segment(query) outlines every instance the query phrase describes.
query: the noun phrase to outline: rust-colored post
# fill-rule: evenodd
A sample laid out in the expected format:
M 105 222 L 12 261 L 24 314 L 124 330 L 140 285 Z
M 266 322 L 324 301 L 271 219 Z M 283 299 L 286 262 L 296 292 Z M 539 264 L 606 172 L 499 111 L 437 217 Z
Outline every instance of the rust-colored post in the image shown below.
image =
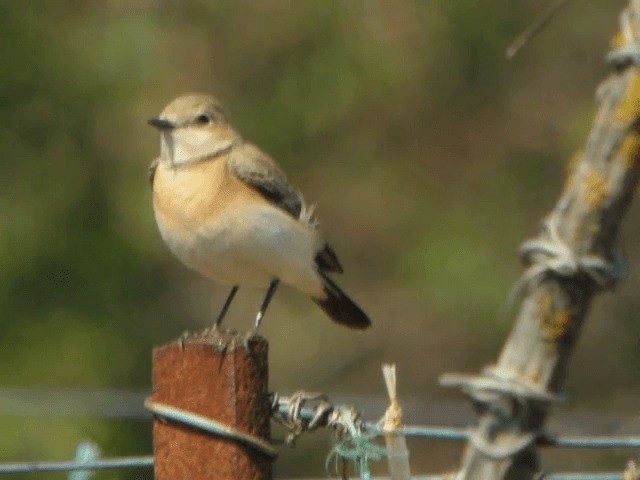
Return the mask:
M 249 352 L 245 349 L 242 338 L 227 333 L 174 342 L 155 348 L 153 354 L 153 393 L 151 401 L 171 406 L 216 421 L 243 433 L 268 441 L 270 434 L 270 409 L 268 397 L 268 343 L 260 337 L 249 341 Z M 181 424 L 156 417 L 153 430 L 154 438 L 155 480 L 272 480 L 271 458 L 259 451 L 231 439 L 218 437 Z

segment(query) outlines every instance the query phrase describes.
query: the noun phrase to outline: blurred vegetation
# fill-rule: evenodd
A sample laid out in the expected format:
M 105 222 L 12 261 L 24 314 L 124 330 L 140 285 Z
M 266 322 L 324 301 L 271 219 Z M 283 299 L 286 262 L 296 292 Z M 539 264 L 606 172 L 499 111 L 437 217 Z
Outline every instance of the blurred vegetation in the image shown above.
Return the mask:
M 0 387 L 150 389 L 150 349 L 178 336 L 184 329 L 198 330 L 207 325 L 227 292 L 186 270 L 164 248 L 154 226 L 146 168 L 159 149 L 157 134 L 144 123 L 174 97 L 189 90 L 215 93 L 223 99 L 239 130 L 278 160 L 310 201 L 317 202 L 323 228 L 348 272 L 340 282 L 371 313 L 375 329 L 365 334 L 340 330 L 300 294 L 283 288 L 269 312 L 264 332 L 271 342 L 271 387 L 284 393 L 302 389 L 380 396 L 384 392 L 379 366 L 383 360 L 398 363 L 400 394 L 429 401 L 459 398 L 436 387 L 437 376 L 445 370 L 476 370 L 496 357 L 510 325 L 497 314 L 520 271 L 514 250 L 558 197 L 567 161 L 584 140 L 594 110 L 594 90 L 607 71 L 602 61 L 624 0 L 599 0 L 572 4 L 510 64 L 503 59 L 506 46 L 542 7 L 538 2 L 448 0 L 319 2 L 260 0 L 122 1 L 0 2 L 0 156 L 0 312 Z M 637 207 L 631 210 L 623 232 L 623 248 L 631 263 L 631 279 L 595 306 L 570 372 L 568 407 L 589 407 L 627 417 L 637 413 L 639 371 L 637 337 L 640 220 Z M 151 453 L 150 423 L 82 418 L 14 417 L 0 413 L 0 461 L 71 458 L 79 441 L 90 437 L 110 456 Z M 323 476 L 328 439 L 320 435 L 283 454 L 276 468 L 279 476 Z M 448 446 L 411 442 L 416 473 L 455 468 L 459 451 Z M 549 456 L 549 468 L 622 467 L 626 458 L 619 454 L 577 457 L 568 454 Z M 247 329 L 263 294 L 242 289 L 227 321 L 236 328 Z M 151 478 L 150 472 L 110 472 L 97 478 Z M 458 415 L 436 420 L 444 425 Z

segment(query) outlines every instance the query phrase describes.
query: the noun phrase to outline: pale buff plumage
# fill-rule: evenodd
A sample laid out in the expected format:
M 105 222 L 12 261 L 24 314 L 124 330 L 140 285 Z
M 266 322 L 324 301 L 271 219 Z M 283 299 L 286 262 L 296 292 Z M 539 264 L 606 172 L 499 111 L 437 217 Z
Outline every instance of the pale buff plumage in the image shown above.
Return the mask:
M 152 166 L 153 203 L 156 220 L 162 237 L 170 249 L 183 263 L 221 284 L 266 287 L 277 279 L 309 295 L 338 322 L 357 328 L 364 328 L 369 322 L 366 317 L 323 272 L 342 270 L 333 252 L 325 243 L 313 219 L 312 210 L 305 205 L 299 193 L 291 187 L 282 171 L 272 159 L 252 144 L 244 142 L 231 126 L 221 105 L 214 97 L 194 94 L 179 97 L 168 105 L 158 118 L 149 122 L 161 130 L 161 155 Z

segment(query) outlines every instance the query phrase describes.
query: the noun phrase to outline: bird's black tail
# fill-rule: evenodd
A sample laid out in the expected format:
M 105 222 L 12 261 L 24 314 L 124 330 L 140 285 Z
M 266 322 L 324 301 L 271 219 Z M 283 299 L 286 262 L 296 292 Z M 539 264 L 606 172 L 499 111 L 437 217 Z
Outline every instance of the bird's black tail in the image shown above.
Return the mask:
M 350 328 L 357 329 L 363 329 L 368 328 L 371 324 L 370 319 L 332 280 L 322 273 L 320 273 L 324 281 L 324 287 L 326 298 L 322 299 L 318 298 L 313 298 L 314 302 L 318 304 L 333 321 Z

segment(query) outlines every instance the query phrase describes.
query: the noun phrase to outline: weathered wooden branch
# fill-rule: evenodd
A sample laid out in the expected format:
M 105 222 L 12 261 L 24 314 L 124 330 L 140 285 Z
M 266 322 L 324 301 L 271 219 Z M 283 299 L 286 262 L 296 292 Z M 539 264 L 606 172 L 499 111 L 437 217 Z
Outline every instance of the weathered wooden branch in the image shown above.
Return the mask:
M 550 404 L 561 397 L 568 363 L 594 294 L 604 289 L 611 288 L 624 274 L 623 262 L 613 247 L 621 220 L 629 205 L 640 175 L 640 1 L 632 0 L 622 14 L 620 31 L 612 41 L 613 50 L 607 58 L 615 69 L 596 91 L 599 109 L 583 149 L 575 154 L 569 165 L 567 179 L 559 201 L 545 219 L 540 234 L 522 246 L 521 253 L 527 268 L 518 287 L 523 295 L 515 325 L 496 364 L 487 368 L 478 376 L 446 375 L 441 380 L 444 385 L 462 387 L 471 397 L 480 417 L 463 457 L 461 468 L 455 476 L 456 480 L 525 480 L 535 478 L 541 472 L 535 444 L 542 429 Z

